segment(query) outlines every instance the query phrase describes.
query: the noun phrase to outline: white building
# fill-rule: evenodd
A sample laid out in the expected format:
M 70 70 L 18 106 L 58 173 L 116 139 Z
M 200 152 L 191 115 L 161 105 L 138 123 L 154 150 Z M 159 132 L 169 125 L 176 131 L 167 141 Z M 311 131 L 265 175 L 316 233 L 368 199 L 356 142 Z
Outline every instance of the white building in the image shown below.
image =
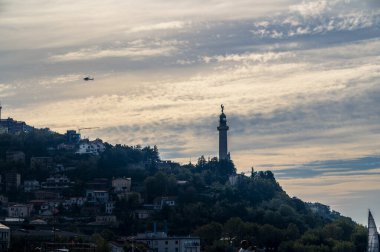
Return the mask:
M 153 212 L 152 210 L 140 209 L 138 210 L 137 210 L 134 212 L 136 217 L 139 219 L 148 219 L 151 215 Z
M 71 198 L 66 200 L 63 202 L 63 206 L 67 209 L 75 205 L 79 206 L 80 207 L 84 205 L 84 203 L 88 200 L 84 197 L 71 197 Z
M 130 192 L 131 186 L 131 178 L 117 178 L 112 180 L 112 185 L 114 192 L 118 193 L 121 192 Z
M 36 180 L 25 180 L 24 183 L 24 192 L 30 192 L 35 191 L 40 189 L 40 183 Z
M 192 237 L 188 236 L 184 237 L 178 236 L 169 237 L 166 233 L 162 232 L 157 232 L 155 233 L 138 234 L 134 240 L 137 242 L 141 242 L 147 244 L 152 251 L 161 252 L 200 252 L 200 237 Z
M 159 197 L 155 198 L 153 203 L 154 205 L 154 209 L 159 210 L 161 210 L 165 205 L 170 206 L 175 206 L 176 204 L 176 197 L 167 196 L 165 197 Z
M 105 213 L 108 214 L 112 214 L 115 207 L 114 206 L 114 202 L 107 202 L 105 205 Z
M 68 188 L 72 186 L 72 182 L 70 180 L 67 176 L 57 176 L 53 177 L 50 177 L 46 179 L 46 182 L 42 182 L 40 186 L 44 189 L 63 189 Z
M 79 147 L 76 153 L 81 155 L 85 154 L 94 155 L 98 155 L 104 151 L 105 150 L 105 146 L 102 141 L 103 140 L 97 139 L 93 141 L 85 140 L 83 140 L 79 143 Z
M 10 228 L 0 223 L 0 251 L 7 251 L 9 249 L 10 245 Z
M 41 206 L 39 210 L 39 215 L 46 216 L 51 216 L 58 212 L 58 208 L 61 202 L 59 201 L 48 201 L 41 205 Z
M 8 209 L 8 217 L 18 218 L 22 217 L 21 218 L 29 217 L 33 207 L 32 205 L 20 204 L 14 204 L 16 205 L 9 206 Z
M 87 202 L 92 203 L 99 203 L 104 204 L 108 202 L 109 200 L 109 194 L 107 191 L 99 190 L 87 190 L 86 193 Z

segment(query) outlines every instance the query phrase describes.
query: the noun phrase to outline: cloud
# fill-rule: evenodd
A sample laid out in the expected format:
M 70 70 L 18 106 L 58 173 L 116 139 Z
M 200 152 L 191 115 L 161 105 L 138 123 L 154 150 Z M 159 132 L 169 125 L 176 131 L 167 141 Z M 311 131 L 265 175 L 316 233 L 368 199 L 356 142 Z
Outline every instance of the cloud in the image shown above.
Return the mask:
M 68 83 L 77 81 L 82 79 L 84 75 L 85 74 L 68 74 L 66 75 L 61 75 L 53 77 L 40 78 L 38 82 L 39 82 L 40 85 L 44 86 L 49 87 L 53 85 L 59 85 L 66 84 Z
M 191 24 L 181 21 L 173 21 L 169 22 L 165 22 L 156 24 L 146 25 L 134 27 L 130 29 L 130 32 L 141 32 L 159 30 L 163 30 L 178 29 L 182 29 Z
M 132 60 L 140 60 L 149 57 L 168 56 L 175 52 L 177 48 L 169 46 L 168 47 L 152 48 L 146 47 L 140 48 L 142 47 L 128 48 L 110 49 L 90 48 L 82 49 L 78 51 L 70 52 L 63 54 L 56 55 L 50 56 L 49 60 L 54 62 L 71 61 L 82 61 L 95 60 L 105 58 L 119 57 L 123 57 L 128 58 Z
M 293 53 L 289 52 L 278 52 L 280 53 L 272 52 L 269 52 L 265 53 L 254 53 L 234 54 L 224 55 L 210 56 L 212 57 L 206 56 L 202 58 L 205 63 L 216 62 L 220 63 L 225 62 L 247 62 L 247 61 L 251 62 L 266 63 L 271 61 L 275 61 L 285 59 L 291 58 L 295 56 Z
M 6 84 L 0 83 L 0 98 L 8 97 L 13 95 L 15 94 L 15 90 L 8 84 Z
M 333 176 L 335 177 L 340 176 L 346 177 L 344 176 L 373 175 L 380 175 L 380 156 L 370 156 L 368 157 L 362 157 L 354 159 L 340 160 L 332 160 L 316 161 L 304 164 L 300 166 L 296 166 L 292 168 L 283 169 L 276 172 L 276 176 L 280 178 L 307 178 Z
M 363 6 L 358 7 L 355 0 L 354 2 L 339 0 L 332 1 L 318 0 L 312 1 L 305 1 L 300 4 L 294 5 L 289 8 L 289 13 L 277 15 L 276 17 L 266 20 L 262 20 L 255 22 L 254 28 L 252 32 L 254 36 L 258 36 L 262 38 L 268 37 L 269 38 L 280 39 L 298 36 L 313 35 L 320 34 L 325 35 L 329 33 L 336 32 L 349 31 L 374 28 L 379 24 L 380 11 L 371 11 Z
M 338 1 L 334 1 L 330 0 L 331 1 L 323 0 L 318 0 L 316 1 L 304 1 L 300 4 L 294 5 L 289 7 L 290 11 L 296 12 L 305 17 L 316 16 L 320 15 L 321 14 L 327 10 L 330 6 L 335 5 Z

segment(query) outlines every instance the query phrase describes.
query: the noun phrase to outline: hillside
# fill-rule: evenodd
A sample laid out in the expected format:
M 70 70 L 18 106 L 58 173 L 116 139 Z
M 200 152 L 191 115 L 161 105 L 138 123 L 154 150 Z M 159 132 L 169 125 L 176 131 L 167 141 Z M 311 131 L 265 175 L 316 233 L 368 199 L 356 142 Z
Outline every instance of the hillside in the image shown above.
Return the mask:
M 202 246 L 205 251 L 223 251 L 236 250 L 240 240 L 246 239 L 259 248 L 270 248 L 274 251 L 366 251 L 366 229 L 346 217 L 330 211 L 329 207 L 319 204 L 308 204 L 297 198 L 290 198 L 276 180 L 271 171 L 252 172 L 249 176 L 238 175 L 232 161 L 215 159 L 207 160 L 202 156 L 196 164 L 180 165 L 176 163 L 160 160 L 158 148 L 109 144 L 103 142 L 101 151 L 88 154 L 77 154 L 80 142 L 70 142 L 67 136 L 45 130 L 36 130 L 30 133 L 16 135 L 0 134 L 0 170 L 2 175 L 11 172 L 18 172 L 21 177 L 21 182 L 34 180 L 40 182 L 50 177 L 65 176 L 71 181 L 69 186 L 60 189 L 60 201 L 74 197 L 83 197 L 93 181 L 101 179 L 110 180 L 123 177 L 131 178 L 132 184 L 128 197 L 122 197 L 110 190 L 110 196 L 114 203 L 113 213 L 117 218 L 119 224 L 107 227 L 107 232 L 101 232 L 102 239 L 109 240 L 138 233 L 150 231 L 155 223 L 159 230 L 166 230 L 169 234 L 182 235 L 194 234 L 200 237 Z M 74 229 L 78 232 L 91 233 L 88 229 L 81 229 L 79 223 L 66 223 L 68 218 L 94 217 L 77 205 L 67 208 L 60 205 L 58 219 L 63 228 Z M 22 190 L 22 186 L 16 190 L 8 191 L 3 187 L 3 195 L 8 197 L 9 201 L 25 203 L 35 199 L 35 195 Z M 37 157 L 49 158 L 49 165 L 37 165 L 32 162 Z M 23 153 L 25 157 L 19 160 L 9 160 L 10 153 Z M 149 212 L 149 216 L 145 218 L 137 218 L 135 213 L 142 210 Z M 173 200 L 173 205 L 162 203 L 164 198 Z M 160 199 L 162 207 L 150 208 L 156 206 Z M 102 205 L 95 205 L 102 211 Z

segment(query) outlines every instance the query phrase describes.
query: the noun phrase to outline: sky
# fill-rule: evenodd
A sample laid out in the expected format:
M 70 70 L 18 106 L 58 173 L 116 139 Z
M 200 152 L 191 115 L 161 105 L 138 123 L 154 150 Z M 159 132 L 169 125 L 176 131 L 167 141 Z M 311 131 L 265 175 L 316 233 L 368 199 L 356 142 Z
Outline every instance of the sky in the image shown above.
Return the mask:
M 216 129 L 220 112 L 220 104 L 224 104 L 229 126 L 229 152 L 239 172 L 249 171 L 252 166 L 257 170 L 272 170 L 286 192 L 305 201 L 323 203 L 362 224 L 366 224 L 368 208 L 380 220 L 380 140 L 380 82 L 380 0 L 269 0 L 265 1 L 251 0 L 177 0 L 101 1 L 65 0 L 0 0 L 0 98 L 3 108 L 2 117 L 12 117 L 37 127 L 45 127 L 63 133 L 68 129 L 95 127 L 81 132 L 83 136 L 93 139 L 98 137 L 110 143 L 132 145 L 157 145 L 162 159 L 169 159 L 183 163 L 196 162 L 201 155 L 212 157 L 217 155 L 218 133 Z M 83 81 L 84 76 L 93 76 L 95 81 Z

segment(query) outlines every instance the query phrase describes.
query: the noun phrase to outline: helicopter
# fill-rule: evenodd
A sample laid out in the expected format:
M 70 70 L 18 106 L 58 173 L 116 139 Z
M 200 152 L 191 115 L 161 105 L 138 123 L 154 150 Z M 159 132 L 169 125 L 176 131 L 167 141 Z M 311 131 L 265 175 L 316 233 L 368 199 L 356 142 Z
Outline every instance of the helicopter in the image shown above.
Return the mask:
M 89 76 L 87 76 L 82 79 L 85 81 L 90 81 L 94 80 L 94 78 Z

